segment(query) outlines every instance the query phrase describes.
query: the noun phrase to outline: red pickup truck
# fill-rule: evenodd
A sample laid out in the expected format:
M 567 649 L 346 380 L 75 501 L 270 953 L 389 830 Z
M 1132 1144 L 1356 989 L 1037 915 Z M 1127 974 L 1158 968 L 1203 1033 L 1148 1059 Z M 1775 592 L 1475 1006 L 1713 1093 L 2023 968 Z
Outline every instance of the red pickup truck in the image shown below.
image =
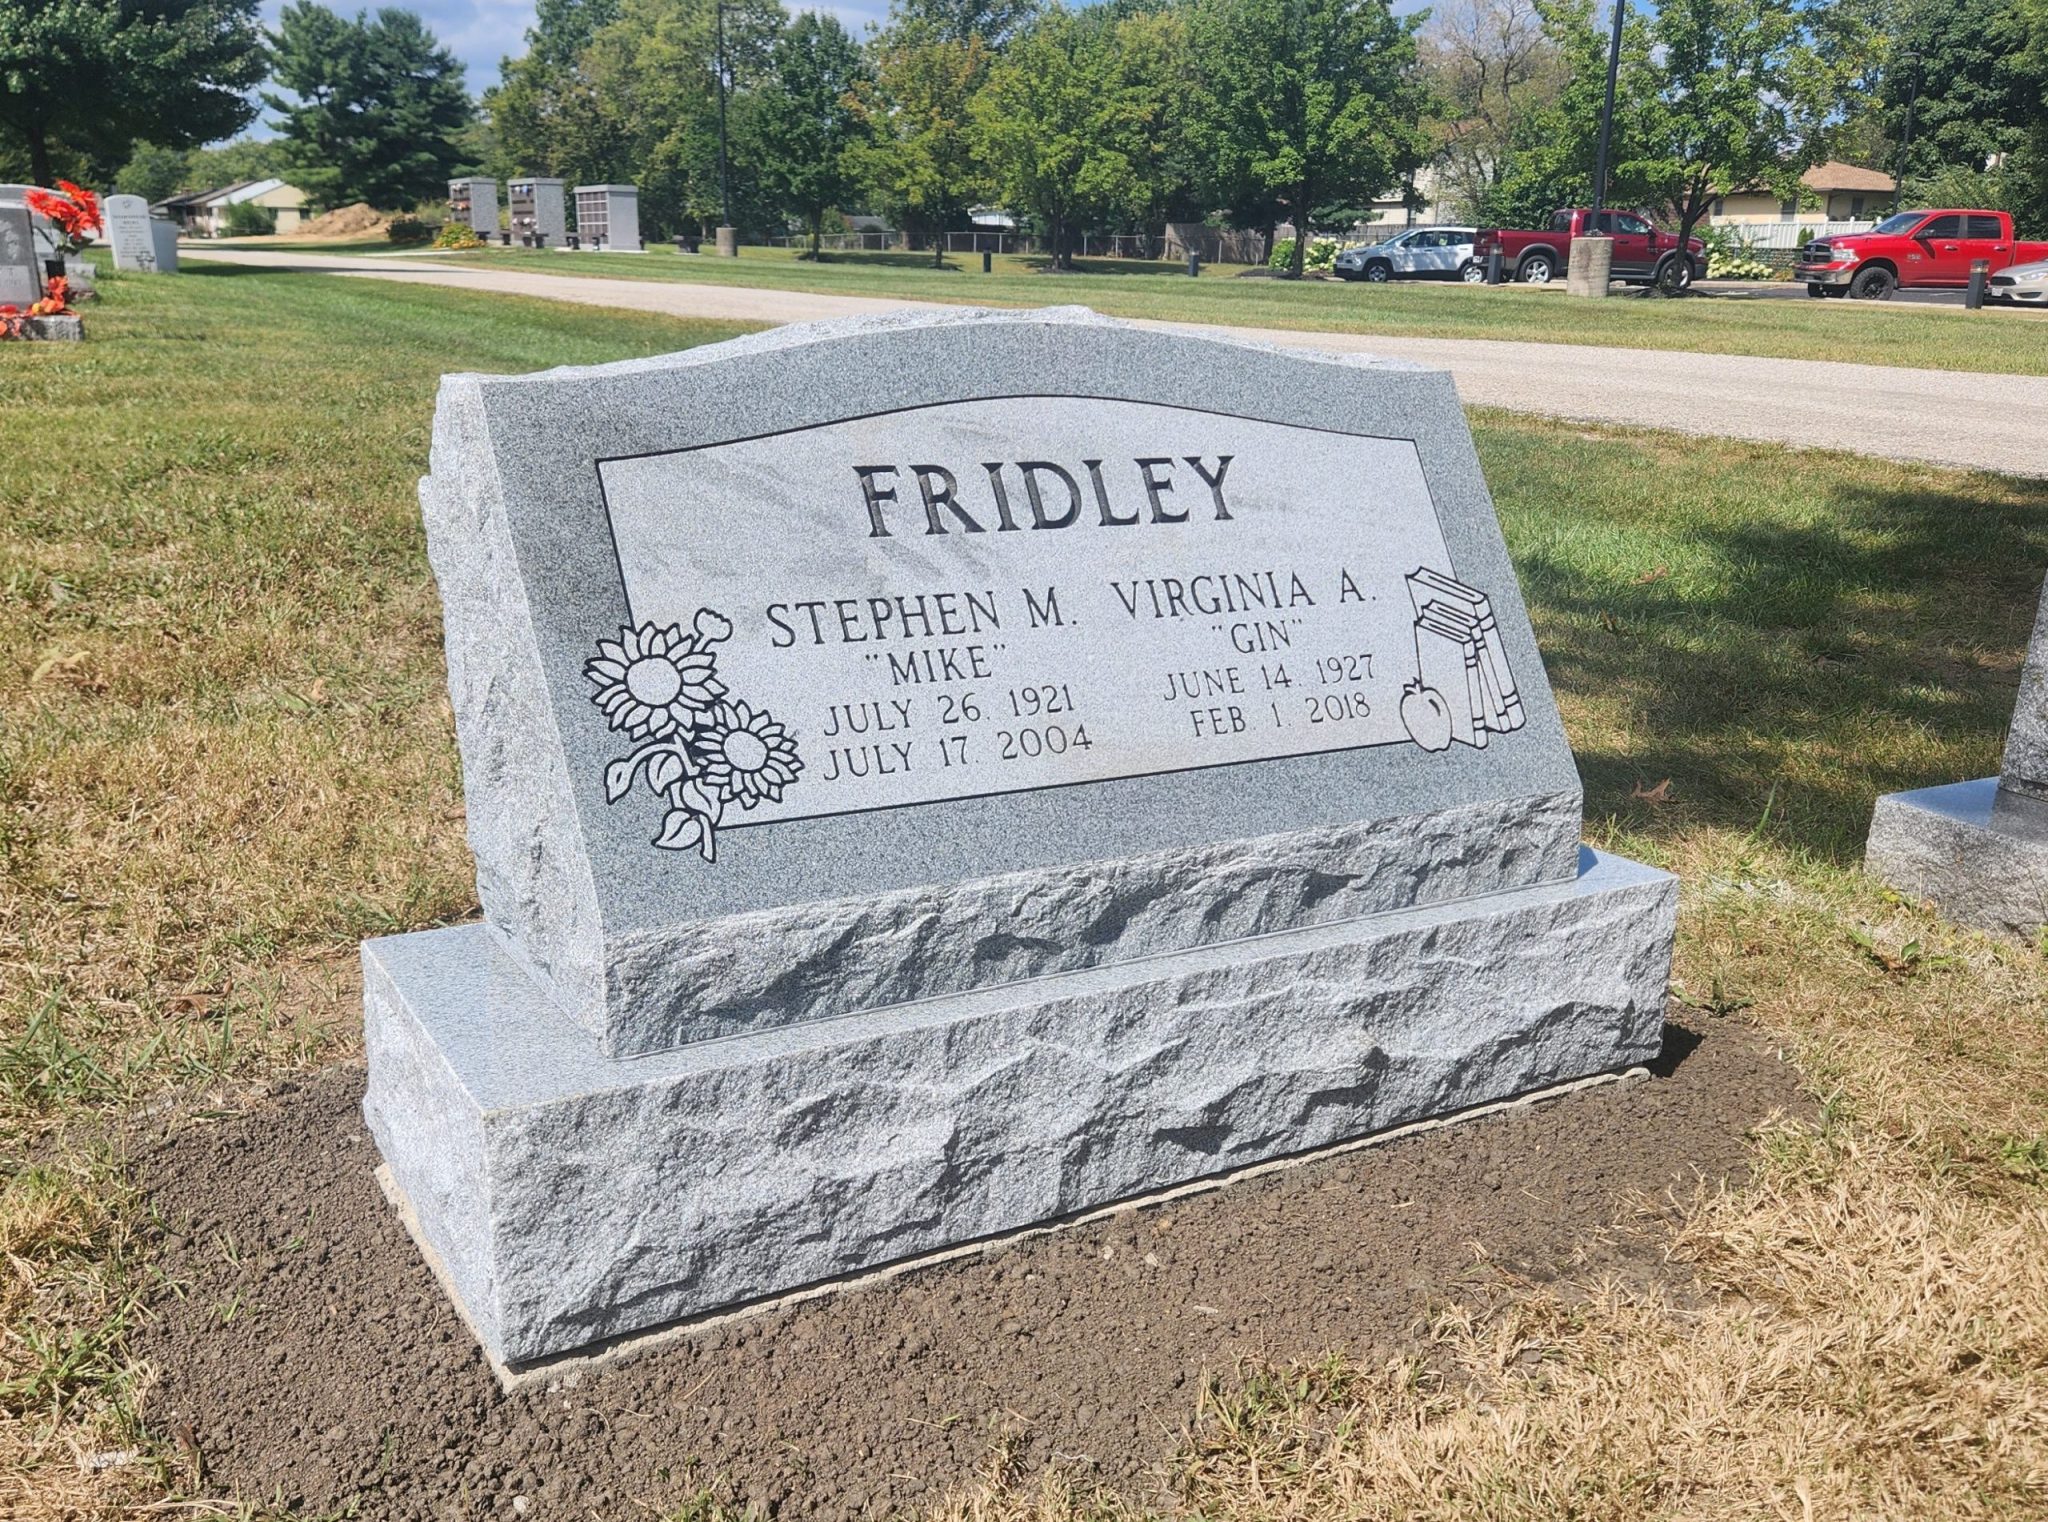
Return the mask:
M 1867 232 L 1829 236 L 1811 241 L 1798 252 L 1793 277 L 1806 282 L 1809 296 L 1847 296 L 1860 299 L 1887 299 L 1899 288 L 1967 286 L 1973 261 L 1986 260 L 1992 273 L 2015 264 L 2048 259 L 2048 242 L 2025 242 L 2014 239 L 2012 219 L 2007 213 L 1982 210 L 1935 209 L 1895 212 Z
M 1682 250 L 1676 235 L 1659 232 L 1647 219 L 1635 213 L 1603 210 L 1595 221 L 1589 208 L 1567 208 L 1553 212 L 1548 229 L 1537 231 L 1482 229 L 1475 235 L 1473 261 L 1483 267 L 1493 247 L 1501 248 L 1504 270 L 1517 280 L 1540 285 L 1566 273 L 1571 240 L 1576 236 L 1605 235 L 1613 239 L 1611 277 L 1632 284 L 1657 284 L 1682 290 L 1704 271 L 1705 247 L 1699 238 L 1689 239 Z

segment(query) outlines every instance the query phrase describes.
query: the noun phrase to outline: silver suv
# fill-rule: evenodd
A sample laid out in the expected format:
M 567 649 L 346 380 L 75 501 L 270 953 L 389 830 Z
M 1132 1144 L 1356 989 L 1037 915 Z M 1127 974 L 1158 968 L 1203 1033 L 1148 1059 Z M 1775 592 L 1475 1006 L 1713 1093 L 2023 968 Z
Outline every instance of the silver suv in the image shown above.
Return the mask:
M 1473 261 L 1474 228 L 1434 226 L 1407 230 L 1377 244 L 1347 249 L 1336 256 L 1334 272 L 1346 280 L 1364 280 L 1377 283 L 1399 278 L 1457 278 L 1472 284 L 1484 280 L 1484 270 Z

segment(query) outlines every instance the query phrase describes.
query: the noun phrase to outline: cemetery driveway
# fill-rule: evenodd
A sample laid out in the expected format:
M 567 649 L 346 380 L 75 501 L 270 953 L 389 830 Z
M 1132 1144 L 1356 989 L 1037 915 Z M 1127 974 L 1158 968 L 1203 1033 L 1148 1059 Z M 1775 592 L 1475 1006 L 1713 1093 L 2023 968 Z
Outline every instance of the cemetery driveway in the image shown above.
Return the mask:
M 2048 476 L 2048 378 L 1955 372 L 1821 361 L 1479 339 L 1435 339 L 1143 321 L 1149 326 L 1339 353 L 1369 353 L 1449 370 L 1467 404 L 1558 417 L 1751 439 L 2034 477 Z M 280 250 L 198 249 L 186 244 L 180 257 L 438 285 L 698 318 L 781 323 L 937 307 L 934 303 L 768 289 L 482 269 L 418 259 L 297 254 Z

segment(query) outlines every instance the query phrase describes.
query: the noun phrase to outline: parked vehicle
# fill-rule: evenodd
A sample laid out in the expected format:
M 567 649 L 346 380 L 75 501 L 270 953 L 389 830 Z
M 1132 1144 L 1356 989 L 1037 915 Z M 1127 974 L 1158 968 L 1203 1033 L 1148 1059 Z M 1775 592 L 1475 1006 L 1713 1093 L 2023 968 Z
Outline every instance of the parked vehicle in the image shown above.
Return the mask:
M 1484 278 L 1483 270 L 1473 259 L 1474 229 L 1467 227 L 1432 227 L 1410 229 L 1377 244 L 1346 249 L 1336 257 L 1335 272 L 1344 279 L 1379 283 L 1398 278 L 1460 278 L 1472 284 Z
M 1799 250 L 1793 277 L 1806 282 L 1808 295 L 1884 300 L 1901 288 L 1953 288 L 1968 285 L 1973 262 L 1986 260 L 1994 277 L 2015 265 L 2048 259 L 2048 243 L 2016 241 L 2010 214 L 1985 210 L 1934 209 L 1896 212 L 1866 232 L 1818 238 Z
M 1994 299 L 2030 304 L 2048 304 L 2048 258 L 2040 261 L 2013 266 L 1990 277 L 1989 294 Z
M 1482 271 L 1490 253 L 1497 246 L 1502 252 L 1504 270 L 1515 280 L 1541 285 L 1566 273 L 1571 240 L 1578 236 L 1605 235 L 1613 239 L 1611 278 L 1635 285 L 1656 284 L 1667 289 L 1684 289 L 1705 271 L 1705 246 L 1701 238 L 1690 238 L 1682 249 L 1676 235 L 1658 231 L 1647 219 L 1635 213 L 1603 210 L 1596 219 L 1588 208 L 1566 208 L 1553 212 L 1548 228 L 1538 231 L 1483 229 L 1476 234 L 1472 256 Z

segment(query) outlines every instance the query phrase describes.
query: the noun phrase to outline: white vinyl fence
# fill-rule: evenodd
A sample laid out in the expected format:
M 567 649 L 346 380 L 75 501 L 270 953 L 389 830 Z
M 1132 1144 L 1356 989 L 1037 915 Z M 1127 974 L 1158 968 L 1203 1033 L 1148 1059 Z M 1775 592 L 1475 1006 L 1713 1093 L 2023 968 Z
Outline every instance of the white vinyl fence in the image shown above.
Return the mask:
M 1745 223 L 1732 222 L 1716 224 L 1718 231 L 1726 234 L 1738 244 L 1754 250 L 1795 250 L 1812 239 L 1867 231 L 1877 223 L 1871 219 L 1864 220 Z

